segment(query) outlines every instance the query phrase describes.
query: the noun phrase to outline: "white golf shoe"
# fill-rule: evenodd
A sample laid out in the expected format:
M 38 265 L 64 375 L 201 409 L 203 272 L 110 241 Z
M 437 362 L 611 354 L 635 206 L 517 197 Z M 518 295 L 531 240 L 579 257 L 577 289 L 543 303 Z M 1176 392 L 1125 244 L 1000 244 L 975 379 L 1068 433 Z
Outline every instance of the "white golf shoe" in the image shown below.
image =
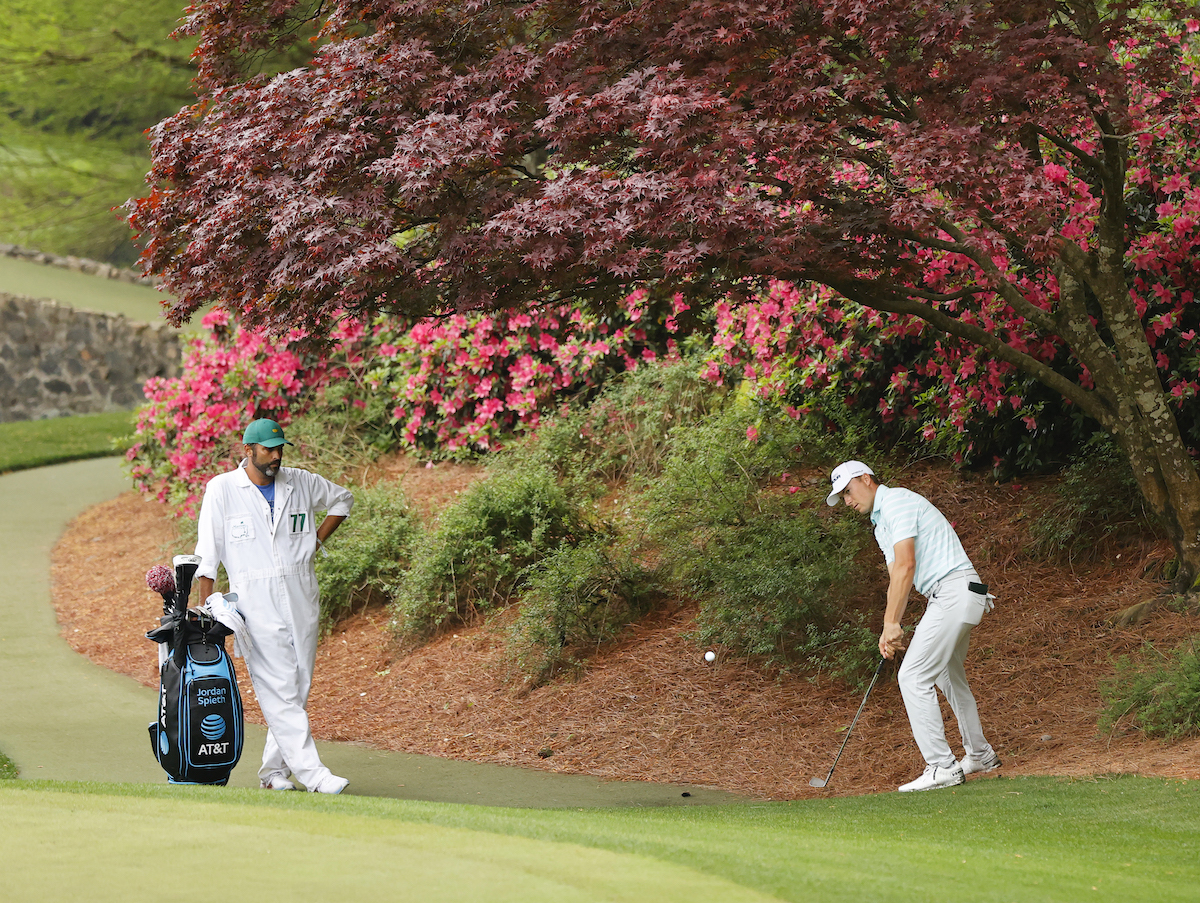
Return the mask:
M 265 778 L 260 781 L 260 788 L 281 791 L 291 791 L 296 790 L 295 784 L 288 779 L 288 775 L 281 771 L 273 771 Z
M 312 792 L 328 794 L 340 794 L 348 785 L 348 779 L 331 774 L 317 782 L 315 786 L 307 788 Z
M 1000 767 L 1002 763 L 997 754 L 993 751 L 978 759 L 966 755 L 959 763 L 965 775 L 969 775 L 990 772 Z
M 938 766 L 928 765 L 921 776 L 914 780 L 899 787 L 898 792 L 908 792 L 929 790 L 960 785 L 965 782 L 965 776 L 963 768 L 956 762 L 953 766 Z

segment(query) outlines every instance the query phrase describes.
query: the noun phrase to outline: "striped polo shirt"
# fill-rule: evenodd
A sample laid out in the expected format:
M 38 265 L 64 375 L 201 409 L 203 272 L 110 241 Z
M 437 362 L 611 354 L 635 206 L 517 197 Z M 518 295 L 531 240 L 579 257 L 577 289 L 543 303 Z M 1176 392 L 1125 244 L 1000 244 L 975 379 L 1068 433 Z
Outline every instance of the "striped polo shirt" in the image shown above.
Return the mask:
M 973 566 L 952 526 L 935 506 L 922 496 L 910 490 L 879 485 L 870 518 L 874 527 L 875 537 L 890 568 L 895 558 L 894 546 L 897 542 L 910 538 L 915 538 L 916 569 L 913 582 L 917 591 L 927 597 L 934 586 L 944 577 L 953 571 Z

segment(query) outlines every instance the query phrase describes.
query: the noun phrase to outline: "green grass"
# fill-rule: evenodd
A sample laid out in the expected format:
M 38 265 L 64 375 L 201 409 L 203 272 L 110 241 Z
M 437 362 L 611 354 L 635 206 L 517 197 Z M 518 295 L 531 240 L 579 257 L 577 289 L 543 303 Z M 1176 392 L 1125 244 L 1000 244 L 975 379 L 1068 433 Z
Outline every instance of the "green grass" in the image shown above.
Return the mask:
M 151 287 L 97 276 L 20 259 L 0 256 L 0 291 L 37 298 L 50 298 L 79 309 L 124 315 L 135 322 L 163 323 L 161 301 L 170 297 Z M 198 329 L 199 316 L 184 328 L 186 332 Z
M 37 467 L 69 461 L 117 454 L 120 450 L 114 443 L 133 434 L 134 414 L 130 410 L 90 415 L 81 415 L 41 420 L 0 423 L 0 473 Z
M 0 787 L 0 841 L 6 851 L 8 899 L 142 900 L 156 893 L 164 837 L 177 837 L 182 857 L 189 838 L 204 840 L 191 851 L 221 864 L 203 871 L 206 896 L 230 892 L 245 900 L 261 888 L 277 899 L 481 900 L 640 900 L 931 901 L 1191 901 L 1200 878 L 1200 783 L 1126 777 L 1086 780 L 1035 778 L 981 780 L 950 791 L 704 807 L 530 810 L 491 808 L 349 796 L 335 797 L 141 785 L 93 785 L 14 782 Z

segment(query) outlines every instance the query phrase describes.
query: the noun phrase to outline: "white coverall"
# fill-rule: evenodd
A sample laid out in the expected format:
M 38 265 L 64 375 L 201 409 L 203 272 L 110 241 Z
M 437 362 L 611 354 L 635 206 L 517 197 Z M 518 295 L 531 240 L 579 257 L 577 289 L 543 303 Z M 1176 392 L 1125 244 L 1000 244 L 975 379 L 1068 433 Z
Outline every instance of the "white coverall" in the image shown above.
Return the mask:
M 318 475 L 297 468 L 281 467 L 275 479 L 274 519 L 269 504 L 249 478 L 244 460 L 238 469 L 213 478 L 206 487 L 199 516 L 196 554 L 203 559 L 196 576 L 216 579 L 219 565 L 223 562 L 253 644 L 245 660 L 268 730 L 259 777 L 264 780 L 273 772 L 291 773 L 310 789 L 332 773 L 321 761 L 311 734 L 306 707 L 312 679 L 318 639 L 319 593 L 314 566 L 317 547 L 315 513 L 322 510 L 335 517 L 350 513 L 354 501 L 351 492 Z

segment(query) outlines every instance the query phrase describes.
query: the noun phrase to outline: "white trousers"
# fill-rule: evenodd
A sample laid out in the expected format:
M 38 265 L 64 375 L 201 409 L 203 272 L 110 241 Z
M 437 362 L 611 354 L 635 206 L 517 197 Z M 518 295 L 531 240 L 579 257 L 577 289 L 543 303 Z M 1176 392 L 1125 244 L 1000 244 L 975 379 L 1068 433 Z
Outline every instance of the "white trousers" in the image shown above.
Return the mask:
M 980 622 L 988 599 L 968 590 L 968 583 L 980 581 L 976 571 L 965 569 L 950 573 L 931 591 L 926 609 L 908 645 L 897 677 L 914 737 L 926 764 L 947 768 L 957 762 L 947 740 L 936 690 L 941 690 L 955 715 L 966 755 L 979 760 L 993 751 L 983 732 L 975 700 L 969 687 L 964 668 L 972 627 Z
M 315 580 L 294 576 L 249 582 L 240 588 L 239 597 L 245 600 L 243 611 L 254 647 L 244 660 L 268 729 L 259 775 L 262 780 L 277 771 L 292 775 L 310 789 L 332 773 L 321 761 L 311 733 L 306 707 L 311 687 L 317 649 L 318 631 Z

